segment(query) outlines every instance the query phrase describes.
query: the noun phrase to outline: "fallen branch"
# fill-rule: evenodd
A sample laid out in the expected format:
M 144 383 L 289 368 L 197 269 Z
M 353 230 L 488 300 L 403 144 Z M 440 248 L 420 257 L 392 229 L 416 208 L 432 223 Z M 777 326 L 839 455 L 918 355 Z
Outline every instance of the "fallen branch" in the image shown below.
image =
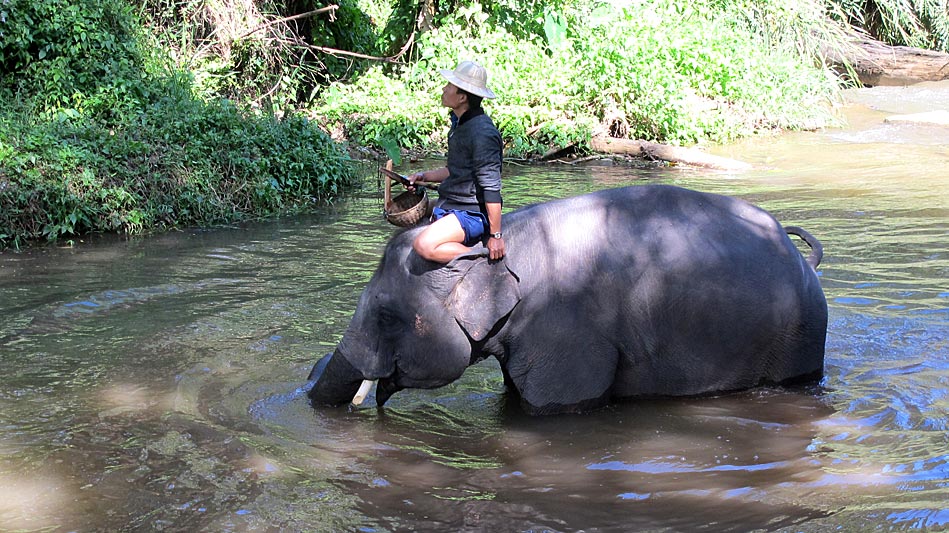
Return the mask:
M 301 39 L 297 38 L 294 44 L 303 48 L 331 55 L 346 56 L 375 61 L 400 64 L 404 64 L 400 59 L 409 49 L 414 42 L 415 32 L 413 31 L 405 44 L 399 52 L 393 56 L 385 57 L 372 56 L 364 54 L 322 46 L 308 44 Z
M 576 160 L 555 159 L 549 160 L 554 163 L 558 163 L 568 165 L 577 165 L 592 161 L 604 159 L 605 156 L 601 154 L 597 154 L 575 159 Z
M 395 63 L 404 64 L 399 59 L 405 52 L 411 43 L 407 43 L 400 53 L 390 57 L 384 57 L 372 56 L 355 52 L 350 52 L 346 50 L 341 50 L 334 48 L 330 48 L 327 46 L 317 46 L 314 44 L 308 44 L 301 42 L 297 45 L 319 52 L 335 56 L 343 56 L 354 57 L 360 59 L 367 59 L 371 61 L 381 61 L 385 63 Z
M 369 60 L 393 63 L 403 63 L 397 59 L 397 56 L 390 57 L 380 57 L 367 55 L 359 53 L 336 49 L 332 48 L 313 45 L 306 45 L 306 47 L 312 50 L 332 55 L 346 56 Z
M 369 60 L 393 63 L 400 63 L 399 58 L 405 54 L 414 42 L 415 31 L 413 31 L 404 45 L 397 54 L 389 57 L 378 57 L 334 48 L 315 45 L 311 45 L 298 36 L 290 42 L 294 45 L 314 51 L 336 56 L 346 56 Z M 335 21 L 335 12 L 340 6 L 332 5 L 300 14 L 273 20 L 259 25 L 235 38 L 235 41 L 242 39 L 266 28 L 278 24 L 288 22 L 326 12 L 331 12 L 330 20 Z

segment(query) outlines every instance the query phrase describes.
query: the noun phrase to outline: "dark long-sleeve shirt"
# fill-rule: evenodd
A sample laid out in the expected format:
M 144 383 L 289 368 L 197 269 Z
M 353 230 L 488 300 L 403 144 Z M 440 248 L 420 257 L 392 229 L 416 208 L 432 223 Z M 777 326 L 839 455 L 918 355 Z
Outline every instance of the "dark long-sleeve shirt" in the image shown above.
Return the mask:
M 453 124 L 449 134 L 447 164 L 449 175 L 440 185 L 438 206 L 444 209 L 453 209 L 486 212 L 485 203 L 501 203 L 501 173 L 503 145 L 501 135 L 487 114 L 480 107 L 470 109 Z

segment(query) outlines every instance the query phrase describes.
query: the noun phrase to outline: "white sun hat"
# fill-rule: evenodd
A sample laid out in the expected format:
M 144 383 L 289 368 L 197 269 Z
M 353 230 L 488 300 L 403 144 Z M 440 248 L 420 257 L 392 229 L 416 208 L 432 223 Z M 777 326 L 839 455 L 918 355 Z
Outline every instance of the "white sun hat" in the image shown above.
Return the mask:
M 454 71 L 444 69 L 440 70 L 441 75 L 454 85 L 472 94 L 490 99 L 497 97 L 487 86 L 487 73 L 484 67 L 472 61 L 466 61 L 459 62 Z

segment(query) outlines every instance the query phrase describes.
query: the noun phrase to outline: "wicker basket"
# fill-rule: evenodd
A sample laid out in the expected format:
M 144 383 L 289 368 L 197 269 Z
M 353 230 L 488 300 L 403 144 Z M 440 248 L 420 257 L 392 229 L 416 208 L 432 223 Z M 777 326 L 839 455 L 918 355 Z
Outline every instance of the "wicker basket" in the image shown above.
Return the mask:
M 392 193 L 392 182 L 395 178 L 387 177 L 385 172 L 380 168 L 380 177 L 385 180 L 383 216 L 388 222 L 399 227 L 410 227 L 416 225 L 430 216 L 433 210 L 434 202 L 430 201 L 425 188 L 419 188 L 414 192 L 406 191 L 393 198 Z M 392 171 L 392 160 L 385 162 L 385 171 Z
M 387 203 L 384 209 L 384 217 L 391 224 L 402 227 L 410 227 L 416 225 L 430 214 L 428 197 L 423 188 L 421 194 L 413 192 L 406 191 L 397 196 Z

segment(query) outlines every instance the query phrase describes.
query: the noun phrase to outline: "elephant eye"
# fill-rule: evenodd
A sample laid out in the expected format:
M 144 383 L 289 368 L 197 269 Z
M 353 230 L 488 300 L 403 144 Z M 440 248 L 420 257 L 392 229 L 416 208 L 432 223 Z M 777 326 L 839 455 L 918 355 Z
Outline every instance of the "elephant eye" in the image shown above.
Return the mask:
M 387 335 L 396 334 L 403 330 L 403 326 L 402 321 L 398 315 L 387 309 L 381 309 L 377 315 L 380 331 Z

